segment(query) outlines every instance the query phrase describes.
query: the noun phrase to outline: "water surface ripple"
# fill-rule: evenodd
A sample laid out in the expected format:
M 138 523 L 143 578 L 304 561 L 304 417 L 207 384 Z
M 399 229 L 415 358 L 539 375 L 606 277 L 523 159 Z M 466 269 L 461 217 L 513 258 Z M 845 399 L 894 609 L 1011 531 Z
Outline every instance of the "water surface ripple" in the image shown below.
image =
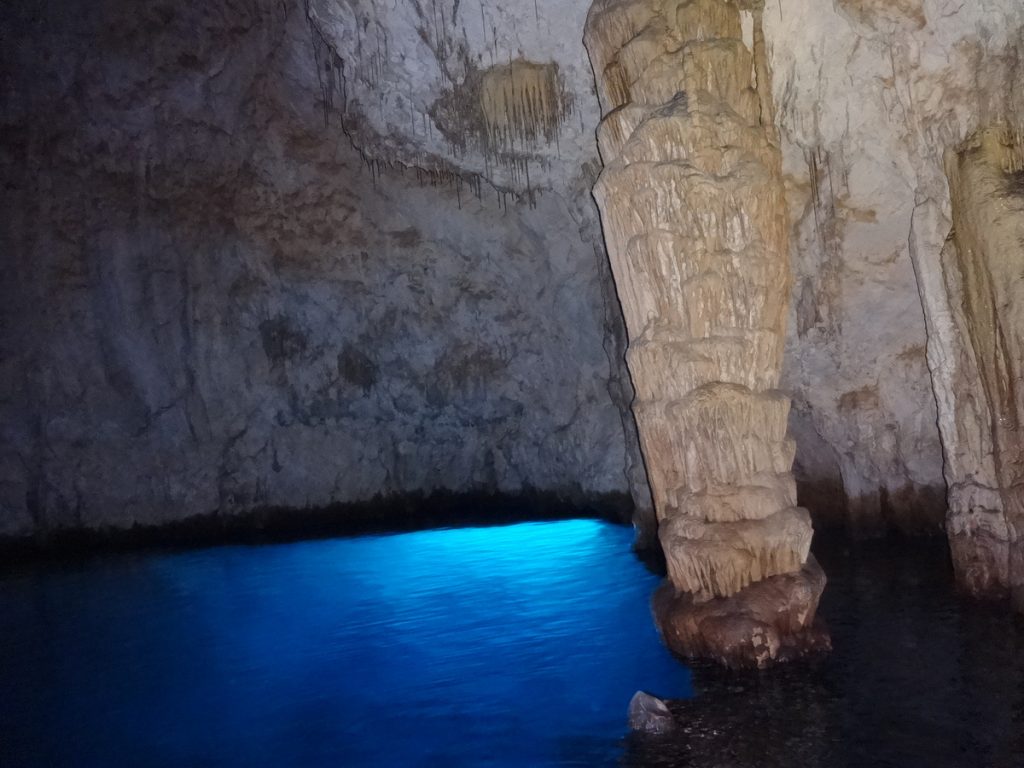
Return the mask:
M 274 766 L 692 766 L 703 768 L 1024 766 L 1024 628 L 1004 607 L 980 605 L 955 596 L 944 542 L 885 542 L 857 546 L 815 544 L 830 581 L 820 610 L 831 626 L 836 651 L 826 659 L 755 674 L 733 674 L 705 665 L 687 668 L 670 657 L 657 638 L 647 605 L 657 581 L 630 553 L 631 530 L 596 521 L 574 520 L 291 543 L 121 555 L 18 571 L 0 579 L 0 766 Z M 637 688 L 686 700 L 673 705 L 685 726 L 673 739 L 653 740 L 624 736 L 625 703 Z
M 481 766 L 602 765 L 620 755 L 626 702 L 638 687 L 684 697 L 691 693 L 689 672 L 662 648 L 647 603 L 657 581 L 630 553 L 631 530 L 589 519 L 265 545 L 220 547 L 185 552 L 121 555 L 57 569 L 39 569 L 0 581 L 0 765 L 13 766 Z

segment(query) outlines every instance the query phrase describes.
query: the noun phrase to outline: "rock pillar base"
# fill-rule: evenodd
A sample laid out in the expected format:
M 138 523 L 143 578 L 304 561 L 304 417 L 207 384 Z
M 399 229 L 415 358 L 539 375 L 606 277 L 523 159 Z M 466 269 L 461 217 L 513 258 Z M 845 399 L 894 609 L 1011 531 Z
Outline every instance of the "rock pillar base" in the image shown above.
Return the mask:
M 775 662 L 786 661 L 832 649 L 829 635 L 822 621 L 814 618 L 819 600 L 826 582 L 825 574 L 812 555 L 799 571 L 771 577 L 750 585 L 734 595 L 698 602 L 687 592 L 678 593 L 667 579 L 655 593 L 652 600 L 655 619 L 666 645 L 676 654 L 683 657 L 712 659 L 730 668 L 764 668 Z

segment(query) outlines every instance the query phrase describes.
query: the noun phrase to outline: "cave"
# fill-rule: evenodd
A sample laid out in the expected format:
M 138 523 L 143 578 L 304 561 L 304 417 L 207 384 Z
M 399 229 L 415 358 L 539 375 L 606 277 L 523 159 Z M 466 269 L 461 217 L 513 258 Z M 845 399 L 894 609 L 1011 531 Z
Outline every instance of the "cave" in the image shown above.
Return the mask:
M 0 11 L 0 249 L 0 766 L 213 765 L 788 766 L 1024 764 L 1024 8 L 1019 0 L 565 0 L 396 0 L 10 0 Z

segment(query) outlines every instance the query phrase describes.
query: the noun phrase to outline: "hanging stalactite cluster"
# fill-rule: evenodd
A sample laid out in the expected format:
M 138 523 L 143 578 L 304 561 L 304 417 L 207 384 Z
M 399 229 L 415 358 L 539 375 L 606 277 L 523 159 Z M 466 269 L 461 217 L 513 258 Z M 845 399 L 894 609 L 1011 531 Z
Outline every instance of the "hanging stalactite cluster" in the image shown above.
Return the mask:
M 351 118 L 347 115 L 348 99 L 345 62 L 318 28 L 307 1 L 305 7 L 310 30 L 310 40 L 320 89 L 325 128 L 329 126 L 331 115 L 337 112 L 342 131 L 360 156 L 364 168 L 370 173 L 373 185 L 386 173 L 397 173 L 404 177 L 408 171 L 414 172 L 419 186 L 443 187 L 453 190 L 460 210 L 465 194 L 482 202 L 487 198 L 482 189 L 486 184 L 493 189 L 498 208 L 507 212 L 510 202 L 528 204 L 531 209 L 536 207 L 539 192 L 530 185 L 530 156 L 512 150 L 511 145 L 516 139 L 520 143 L 554 135 L 562 116 L 551 110 L 558 108 L 564 115 L 569 101 L 563 97 L 554 65 L 539 65 L 528 62 L 515 62 L 506 67 L 499 67 L 500 73 L 490 77 L 473 71 L 474 93 L 490 93 L 485 108 L 483 98 L 469 100 L 477 132 L 482 137 L 490 135 L 487 129 L 479 126 L 494 125 L 493 135 L 500 141 L 480 140 L 482 147 L 499 146 L 508 140 L 510 149 L 485 152 L 485 174 L 463 171 L 435 157 L 425 158 L 423 163 L 410 164 L 394 159 L 381 159 L 372 156 L 356 142 L 351 130 Z M 379 81 L 386 55 L 386 35 L 383 49 L 377 44 L 369 69 L 357 65 L 354 72 L 358 78 L 364 70 Z M 501 187 L 489 181 L 491 163 L 510 172 L 514 184 L 525 186 L 525 192 Z M 466 143 L 449 137 L 449 151 L 458 158 L 465 152 Z M 425 132 L 433 122 L 424 114 Z M 479 116 L 491 114 L 491 122 Z M 510 81 L 510 77 L 522 83 L 518 86 Z M 481 90 L 480 82 L 491 83 Z M 362 35 L 358 49 L 362 50 Z
M 518 143 L 520 148 L 542 139 L 549 142 L 556 141 L 559 126 L 568 111 L 559 86 L 556 65 L 517 60 L 505 65 L 489 68 L 481 78 L 479 103 L 483 119 L 485 140 L 488 147 L 514 148 Z

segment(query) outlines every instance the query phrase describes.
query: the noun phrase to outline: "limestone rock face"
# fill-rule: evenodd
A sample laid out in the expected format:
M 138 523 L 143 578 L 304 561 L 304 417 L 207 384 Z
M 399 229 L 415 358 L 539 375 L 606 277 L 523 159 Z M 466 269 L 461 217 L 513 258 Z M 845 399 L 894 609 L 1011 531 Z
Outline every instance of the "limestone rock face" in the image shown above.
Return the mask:
M 954 561 L 962 582 L 974 593 L 995 594 L 1009 589 L 1018 605 L 1024 607 L 1024 435 L 1021 424 L 1024 408 L 1024 281 L 1021 271 L 1024 258 L 1024 146 L 1019 133 L 1006 126 L 984 128 L 946 153 L 946 166 L 952 199 L 953 234 L 942 254 L 951 318 L 958 332 L 948 350 L 959 353 L 952 419 L 943 422 L 943 437 L 951 447 L 973 443 L 967 465 L 958 454 L 950 457 L 949 471 L 963 482 L 951 489 L 949 534 Z
M 971 436 L 974 404 L 962 401 L 953 409 L 958 354 L 950 345 L 958 332 L 951 320 L 940 255 L 952 223 L 942 155 L 979 128 L 1020 110 L 1019 66 L 1024 7 L 1015 0 L 957 3 L 935 0 L 909 2 L 766 0 L 762 19 L 780 129 L 784 171 L 793 231 L 792 246 L 794 281 L 781 388 L 794 394 L 790 428 L 798 446 L 795 469 L 803 488 L 822 492 L 805 498 L 820 521 L 834 511 L 833 521 L 866 534 L 890 527 L 937 532 L 943 524 L 947 483 L 952 507 L 986 492 L 984 448 Z M 847 496 L 847 509 L 822 502 Z M 958 430 L 965 436 L 952 444 L 945 435 Z
M 503 190 L 522 192 L 561 187 L 594 157 L 593 124 L 597 110 L 592 77 L 580 39 L 587 10 L 586 2 L 544 3 L 531 0 L 483 0 L 475 5 L 454 0 L 412 0 L 384 5 L 373 0 L 309 0 L 306 6 L 320 46 L 317 59 L 326 73 L 321 87 L 346 118 L 346 129 L 371 157 L 483 178 Z
M 745 20 L 732 0 L 598 0 L 590 10 L 585 35 L 605 115 L 598 133 L 605 166 L 594 189 L 629 336 L 628 359 L 637 394 L 634 407 L 671 582 L 676 591 L 690 596 L 682 611 L 715 598 L 740 601 L 750 585 L 771 577 L 798 572 L 807 559 L 811 535 L 810 517 L 796 503 L 791 471 L 795 447 L 787 435 L 789 399 L 778 392 L 789 285 L 788 222 L 758 17 L 748 13 Z M 738 650 L 728 632 L 706 635 L 686 634 L 682 653 L 727 657 Z M 789 636 L 813 620 L 813 609 L 777 632 Z M 781 644 L 775 642 L 766 653 L 773 660 Z
M 715 524 L 757 520 L 797 506 L 789 453 L 804 504 L 817 518 L 871 534 L 890 526 L 936 532 L 946 522 L 963 582 L 977 592 L 1006 590 L 1015 525 L 1006 515 L 1008 431 L 992 427 L 1000 373 L 969 309 L 964 266 L 997 271 L 985 245 L 948 239 L 955 219 L 944 155 L 955 152 L 961 210 L 1004 210 L 981 193 L 966 147 L 987 129 L 1021 125 L 1024 6 L 1018 1 L 744 0 L 740 15 L 709 4 L 602 4 L 593 39 L 598 86 L 581 40 L 590 0 L 376 3 L 369 0 L 60 3 L 61 12 L 21 0 L 3 5 L 0 104 L 4 279 L 0 285 L 0 532 L 21 535 L 49 528 L 167 522 L 195 512 L 314 505 L 441 488 L 552 489 L 575 493 L 632 492 L 650 506 L 629 403 L 634 391 L 621 359 L 629 324 L 629 360 L 651 451 L 681 456 L 678 468 L 651 466 L 662 508 Z M 618 279 L 616 295 L 590 190 L 601 156 L 636 201 L 607 228 Z M 758 431 L 721 444 L 700 434 L 707 421 L 757 419 Z M 791 269 L 763 256 L 757 238 L 772 240 L 788 232 Z M 776 218 L 779 148 L 788 219 Z M 699 429 L 657 431 L 668 420 Z M 662 227 L 666 210 L 683 229 Z
M 2 91 L 0 95 L 0 243 L 5 269 L 0 285 L 0 535 L 30 535 L 62 528 L 155 525 L 214 510 L 227 515 L 263 508 L 316 506 L 437 490 L 549 491 L 580 499 L 625 492 L 643 485 L 642 466 L 629 460 L 629 383 L 621 361 L 621 321 L 589 192 L 594 175 L 563 134 L 567 171 L 556 188 L 531 175 L 533 198 L 501 188 L 501 179 L 390 163 L 383 146 L 354 146 L 338 113 L 356 119 L 356 89 L 342 109 L 339 65 L 301 2 L 69 2 L 50 15 L 36 2 L 8 2 L 0 12 Z M 552 71 L 512 65 L 511 75 L 535 78 L 523 91 L 509 91 L 509 71 L 492 72 L 481 84 L 495 142 L 533 130 L 536 153 L 557 156 L 557 135 L 548 140 Z M 370 54 L 360 63 L 345 59 L 346 78 L 370 77 Z M 535 100 L 535 113 L 506 116 L 501 105 Z M 575 55 L 587 68 L 581 42 Z
M 632 732 L 653 735 L 667 735 L 676 729 L 676 723 L 668 707 L 663 700 L 642 691 L 637 691 L 629 702 L 628 711 L 628 723 Z
M 793 305 L 782 386 L 796 393 L 791 423 L 799 446 L 796 462 L 801 479 L 845 491 L 851 502 L 846 518 L 853 528 L 870 531 L 891 524 L 936 529 L 943 506 L 930 501 L 943 481 L 948 490 L 947 527 L 960 580 L 971 592 L 1001 591 L 1008 585 L 1012 525 L 1004 512 L 1004 492 L 1016 482 L 1000 466 L 1001 440 L 1013 442 L 1012 432 L 995 430 L 1009 400 L 998 391 L 1013 386 L 1012 349 L 974 342 L 1011 320 L 1009 316 L 977 316 L 968 298 L 977 275 L 999 275 L 998 257 L 954 218 L 1010 231 L 1015 213 L 1001 176 L 983 184 L 985 163 L 974 163 L 986 129 L 1019 127 L 1024 113 L 1024 92 L 1019 88 L 1024 6 L 1013 0 L 957 4 L 937 0 L 891 3 L 846 0 L 832 4 L 798 0 L 766 0 L 764 29 L 781 129 L 788 198 L 795 225 Z M 1000 312 L 1013 305 L 1013 278 L 1000 276 Z M 999 246 L 1008 255 L 1015 247 L 1010 238 Z

